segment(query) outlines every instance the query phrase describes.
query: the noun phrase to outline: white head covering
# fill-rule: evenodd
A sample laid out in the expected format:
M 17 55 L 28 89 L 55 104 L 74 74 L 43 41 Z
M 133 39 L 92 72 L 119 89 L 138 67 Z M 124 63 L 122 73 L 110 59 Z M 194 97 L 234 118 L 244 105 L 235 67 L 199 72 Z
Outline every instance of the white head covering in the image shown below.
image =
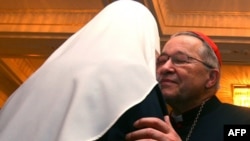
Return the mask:
M 159 36 L 156 22 L 153 16 L 147 8 L 140 3 L 130 0 L 121 0 L 112 3 L 106 7 L 85 26 L 73 35 L 53 53 L 39 69 L 12 94 L 1 111 L 0 116 L 0 141 L 79 141 L 94 140 L 103 135 L 116 121 L 126 110 L 142 101 L 149 93 L 157 83 L 155 72 L 155 50 L 159 52 Z

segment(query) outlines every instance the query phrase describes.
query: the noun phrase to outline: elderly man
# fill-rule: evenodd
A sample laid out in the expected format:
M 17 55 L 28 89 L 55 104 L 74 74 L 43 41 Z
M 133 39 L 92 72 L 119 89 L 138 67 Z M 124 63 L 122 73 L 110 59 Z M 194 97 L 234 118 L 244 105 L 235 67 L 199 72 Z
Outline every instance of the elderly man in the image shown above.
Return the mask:
M 185 32 L 181 32 L 174 34 L 166 44 L 157 60 L 157 68 L 158 80 L 160 84 L 161 90 L 166 101 L 172 109 L 169 116 L 166 117 L 164 122 L 155 118 L 143 118 L 135 122 L 135 127 L 142 129 L 128 134 L 127 135 L 127 140 L 152 139 L 162 141 L 178 141 L 183 140 L 190 141 L 223 141 L 224 129 L 224 125 L 231 124 L 250 124 L 250 109 L 224 103 L 223 103 L 216 97 L 216 93 L 219 87 L 221 61 L 221 57 L 217 46 L 210 38 L 202 33 L 190 31 Z

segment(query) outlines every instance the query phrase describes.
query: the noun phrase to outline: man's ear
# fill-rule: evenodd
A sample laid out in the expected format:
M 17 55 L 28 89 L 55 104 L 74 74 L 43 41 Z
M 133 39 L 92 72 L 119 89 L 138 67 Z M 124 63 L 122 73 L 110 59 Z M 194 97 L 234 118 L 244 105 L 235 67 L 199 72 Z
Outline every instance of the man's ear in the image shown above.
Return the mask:
M 220 78 L 219 74 L 220 75 L 218 70 L 214 70 L 216 69 L 212 70 L 209 72 L 209 79 L 206 84 L 206 88 L 210 88 L 214 86 L 214 84 L 215 86 L 218 80 L 219 82 L 219 76 Z

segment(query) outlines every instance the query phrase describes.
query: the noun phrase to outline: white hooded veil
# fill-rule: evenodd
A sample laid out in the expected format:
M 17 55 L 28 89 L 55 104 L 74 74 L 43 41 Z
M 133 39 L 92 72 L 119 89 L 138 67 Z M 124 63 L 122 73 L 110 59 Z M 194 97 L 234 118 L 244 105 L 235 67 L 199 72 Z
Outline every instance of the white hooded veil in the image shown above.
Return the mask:
M 142 101 L 149 93 L 157 83 L 155 71 L 155 51 L 160 51 L 158 30 L 156 22 L 153 16 L 147 8 L 140 3 L 130 0 L 120 0 L 112 3 L 106 7 L 98 14 L 85 26 L 73 35 L 54 52 L 39 69 L 20 86 L 10 97 L 2 109 L 0 115 L 0 141 L 79 141 L 94 140 L 103 135 L 116 121 L 125 111 Z

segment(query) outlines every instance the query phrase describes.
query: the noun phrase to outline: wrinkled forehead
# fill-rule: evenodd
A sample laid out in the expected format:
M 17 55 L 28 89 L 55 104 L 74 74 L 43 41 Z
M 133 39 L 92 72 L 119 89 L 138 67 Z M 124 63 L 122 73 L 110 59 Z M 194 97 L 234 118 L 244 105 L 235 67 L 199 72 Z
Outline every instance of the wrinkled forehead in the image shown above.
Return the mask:
M 198 39 L 194 37 L 186 35 L 178 35 L 180 36 L 175 36 L 170 38 L 169 41 L 167 41 L 162 50 L 162 52 L 164 52 L 168 54 L 176 53 L 181 52 L 187 54 L 198 54 L 199 51 L 202 46 L 202 42 Z

